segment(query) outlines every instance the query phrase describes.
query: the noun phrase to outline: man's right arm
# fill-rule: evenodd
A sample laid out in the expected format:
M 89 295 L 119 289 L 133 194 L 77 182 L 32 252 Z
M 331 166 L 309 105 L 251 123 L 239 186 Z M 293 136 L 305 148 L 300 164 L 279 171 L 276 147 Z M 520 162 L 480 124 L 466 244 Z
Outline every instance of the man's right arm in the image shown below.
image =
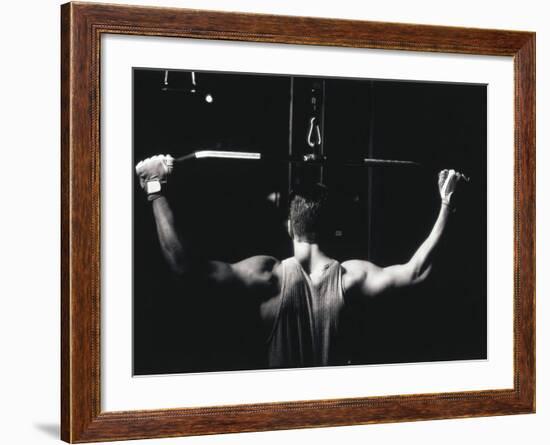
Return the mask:
M 190 272 L 193 262 L 191 259 L 191 248 L 189 240 L 182 238 L 176 230 L 174 215 L 167 198 L 161 195 L 156 199 L 152 201 L 152 206 L 156 227 L 158 237 L 162 253 L 168 264 L 172 272 L 178 276 L 185 275 Z
M 275 272 L 279 263 L 275 258 L 264 256 L 258 256 L 249 258 L 234 264 L 218 261 L 208 261 L 200 258 L 193 248 L 190 237 L 185 233 L 178 232 L 174 215 L 168 199 L 163 193 L 162 189 L 172 171 L 170 156 L 158 155 L 140 162 L 136 167 L 136 172 L 140 178 L 141 187 L 148 193 L 148 199 L 151 203 L 161 250 L 172 272 L 178 277 L 205 280 L 209 283 L 223 288 L 238 287 L 251 291 L 258 296 L 260 301 L 271 296 L 277 292 L 278 286 L 277 276 Z M 155 183 L 152 187 L 148 184 Z
M 172 172 L 174 159 L 169 155 L 157 155 L 140 161 L 135 169 L 140 181 L 140 185 L 147 195 L 147 199 L 151 203 L 158 237 L 162 253 L 173 273 L 179 276 L 189 273 L 192 264 L 189 240 L 181 236 L 176 230 L 174 214 L 167 198 L 164 193 L 168 178 Z

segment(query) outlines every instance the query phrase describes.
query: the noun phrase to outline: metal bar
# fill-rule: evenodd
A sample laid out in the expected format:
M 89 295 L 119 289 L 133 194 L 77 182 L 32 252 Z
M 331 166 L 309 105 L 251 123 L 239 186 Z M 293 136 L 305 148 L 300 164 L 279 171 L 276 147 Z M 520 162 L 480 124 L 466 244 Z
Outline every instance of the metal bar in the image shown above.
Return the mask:
M 260 160 L 274 162 L 286 162 L 294 164 L 328 165 L 333 164 L 348 166 L 419 166 L 422 165 L 414 161 L 400 160 L 394 160 L 370 158 L 366 158 L 357 160 L 332 162 L 325 157 L 305 155 L 301 158 L 298 158 L 290 156 L 286 158 L 274 158 L 267 157 L 261 153 L 257 152 L 225 151 L 217 150 L 201 150 L 176 158 L 175 163 L 184 162 L 193 159 L 227 159 L 250 160 Z
M 405 160 L 394 160 L 386 159 L 366 158 L 356 161 L 329 161 L 325 156 L 305 155 L 300 159 L 291 157 L 285 158 L 276 158 L 266 157 L 258 152 L 218 151 L 220 150 L 201 150 L 177 158 L 173 161 L 177 163 L 184 162 L 194 159 L 226 159 L 249 160 L 256 160 L 294 164 L 301 164 L 321 166 L 330 165 L 335 165 L 355 167 L 378 167 L 382 166 L 423 167 L 423 165 L 417 162 Z M 460 173 L 461 179 L 470 183 L 470 178 Z
M 397 165 L 406 166 L 421 166 L 421 164 L 413 161 L 401 160 L 392 160 L 382 159 L 370 158 L 366 158 L 362 160 L 362 164 L 366 166 L 399 166 Z M 344 164 L 347 165 L 353 165 L 351 164 Z
M 375 212 L 372 211 L 373 205 L 373 198 L 374 176 L 375 173 L 372 168 L 368 168 L 367 175 L 367 206 L 366 210 L 368 219 L 367 224 L 367 258 L 372 259 L 373 251 L 374 216 Z M 374 137 L 375 119 L 374 86 L 374 82 L 370 80 L 368 89 L 369 99 L 368 105 L 369 113 L 369 124 L 368 143 L 367 156 L 372 157 L 374 156 Z
M 186 161 L 192 159 L 210 159 L 214 158 L 225 159 L 231 159 L 254 160 L 260 160 L 262 157 L 261 153 L 253 152 L 222 151 L 216 150 L 201 150 L 176 158 L 174 162 L 181 162 Z
M 325 147 L 325 137 L 324 133 L 325 127 L 325 108 L 326 110 L 325 103 L 326 98 L 325 89 L 325 79 L 322 80 L 321 99 L 320 124 L 321 130 L 321 137 L 320 152 L 321 156 L 326 156 Z M 325 173 L 324 164 L 321 164 L 320 169 L 320 183 L 325 184 Z
M 294 76 L 290 76 L 290 93 L 289 108 L 288 147 L 288 157 L 291 158 L 293 157 L 293 127 L 294 105 Z M 291 191 L 293 187 L 293 164 L 288 162 L 288 184 L 287 197 L 290 196 Z

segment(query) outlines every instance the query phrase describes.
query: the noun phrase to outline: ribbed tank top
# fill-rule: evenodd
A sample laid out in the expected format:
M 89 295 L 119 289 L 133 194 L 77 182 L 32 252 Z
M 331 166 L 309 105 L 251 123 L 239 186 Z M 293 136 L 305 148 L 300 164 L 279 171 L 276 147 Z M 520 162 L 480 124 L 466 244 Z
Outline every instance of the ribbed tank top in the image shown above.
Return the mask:
M 324 271 L 320 279 L 315 285 L 295 257 L 291 257 L 282 262 L 282 282 L 279 307 L 271 334 L 268 339 L 268 365 L 273 368 L 290 367 L 322 366 L 332 364 L 339 364 L 337 347 L 339 332 L 340 316 L 344 303 L 342 287 L 342 275 L 340 263 L 334 260 Z

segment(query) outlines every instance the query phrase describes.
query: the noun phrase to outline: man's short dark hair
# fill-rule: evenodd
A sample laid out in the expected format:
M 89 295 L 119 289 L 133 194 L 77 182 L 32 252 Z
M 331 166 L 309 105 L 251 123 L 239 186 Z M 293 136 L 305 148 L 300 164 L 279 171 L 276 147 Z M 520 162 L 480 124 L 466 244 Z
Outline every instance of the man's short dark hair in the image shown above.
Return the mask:
M 327 187 L 321 184 L 314 184 L 307 186 L 302 186 L 296 189 L 291 193 L 290 200 L 290 207 L 289 216 L 291 229 L 293 238 L 299 241 L 314 243 L 319 242 L 328 232 L 329 205 L 328 198 L 328 191 Z

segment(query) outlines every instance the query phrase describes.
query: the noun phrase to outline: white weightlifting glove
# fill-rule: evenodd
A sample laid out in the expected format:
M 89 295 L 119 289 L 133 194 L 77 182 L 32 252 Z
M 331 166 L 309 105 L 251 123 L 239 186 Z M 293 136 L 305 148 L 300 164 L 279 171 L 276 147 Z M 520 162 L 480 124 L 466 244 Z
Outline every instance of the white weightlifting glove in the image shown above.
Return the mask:
M 450 170 L 445 169 L 439 172 L 438 183 L 439 190 L 442 202 L 445 205 L 450 205 L 450 202 L 452 195 L 456 189 L 458 183 L 461 179 L 466 178 L 462 174 L 452 169 Z
M 139 177 L 141 187 L 144 189 L 148 196 L 148 200 L 151 201 L 161 196 L 161 193 L 167 182 L 167 178 L 171 173 L 173 169 L 174 158 L 170 155 L 156 155 L 139 162 L 135 167 L 136 173 Z

